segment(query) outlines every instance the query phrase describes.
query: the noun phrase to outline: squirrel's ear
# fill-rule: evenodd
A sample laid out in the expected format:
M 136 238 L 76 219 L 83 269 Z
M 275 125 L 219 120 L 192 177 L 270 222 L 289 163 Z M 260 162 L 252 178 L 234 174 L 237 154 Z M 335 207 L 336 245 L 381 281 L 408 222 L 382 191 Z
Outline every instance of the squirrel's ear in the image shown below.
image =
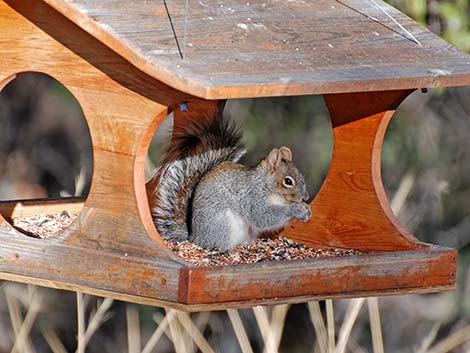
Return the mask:
M 272 149 L 267 158 L 266 158 L 268 162 L 272 169 L 276 169 L 277 166 L 279 162 L 280 157 L 280 153 L 279 149 L 275 148 L 273 149 Z
M 290 149 L 288 147 L 282 146 L 281 148 L 280 146 L 279 153 L 281 158 L 287 161 L 292 161 L 292 153 Z

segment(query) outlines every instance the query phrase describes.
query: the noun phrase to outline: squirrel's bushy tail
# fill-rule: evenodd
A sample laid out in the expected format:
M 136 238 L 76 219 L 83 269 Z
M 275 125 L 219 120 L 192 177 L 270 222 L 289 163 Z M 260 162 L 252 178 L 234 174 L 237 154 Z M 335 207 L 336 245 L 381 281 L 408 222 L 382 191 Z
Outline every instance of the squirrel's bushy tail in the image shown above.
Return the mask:
M 202 119 L 186 126 L 179 126 L 174 129 L 172 143 L 165 156 L 164 161 L 154 177 L 159 179 L 157 186 L 152 196 L 151 208 L 153 220 L 159 232 L 163 237 L 178 240 L 188 240 L 188 227 L 191 217 L 191 200 L 194 189 L 204 174 L 224 161 L 237 161 L 244 154 L 245 149 L 241 139 L 241 134 L 238 128 L 219 113 L 214 119 Z

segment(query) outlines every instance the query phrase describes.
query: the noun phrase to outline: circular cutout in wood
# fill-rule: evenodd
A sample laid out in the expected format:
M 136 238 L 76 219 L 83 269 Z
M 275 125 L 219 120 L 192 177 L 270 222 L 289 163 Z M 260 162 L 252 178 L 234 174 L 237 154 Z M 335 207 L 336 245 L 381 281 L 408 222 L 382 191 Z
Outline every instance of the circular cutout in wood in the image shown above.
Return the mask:
M 247 99 L 228 101 L 225 106 L 225 119 L 232 121 L 242 132 L 242 139 L 247 151 L 240 161 L 243 165 L 254 166 L 259 163 L 261 159 L 266 158 L 272 149 L 287 146 L 292 152 L 293 162 L 305 177 L 309 194 L 309 202 L 313 199 L 323 183 L 331 161 L 333 141 L 331 124 L 326 106 L 321 96 L 304 96 L 296 97 L 261 99 Z M 211 113 L 222 103 L 212 102 L 189 102 L 176 109 L 160 127 L 155 134 L 154 140 L 149 150 L 147 169 L 149 171 L 148 178 L 152 177 L 165 157 L 161 154 L 170 146 L 175 146 L 178 142 L 178 131 L 175 136 L 174 126 L 175 116 L 178 122 L 178 129 L 186 129 L 189 124 L 205 124 L 206 119 L 213 119 Z M 147 190 L 150 201 L 151 209 L 159 205 L 158 193 L 155 192 L 158 180 L 154 179 L 147 183 Z M 188 235 L 191 231 L 192 197 L 190 194 L 185 217 L 186 221 L 185 227 Z M 200 146 L 199 141 L 194 141 L 195 154 Z M 166 242 L 174 251 L 175 244 Z M 165 233 L 170 239 L 174 237 Z
M 25 72 L 18 75 L 5 83 L 0 93 L 0 213 L 15 229 L 24 234 L 41 238 L 56 235 L 70 225 L 79 214 L 90 189 L 93 166 L 92 144 L 88 126 L 79 103 L 66 87 L 50 76 L 43 73 Z

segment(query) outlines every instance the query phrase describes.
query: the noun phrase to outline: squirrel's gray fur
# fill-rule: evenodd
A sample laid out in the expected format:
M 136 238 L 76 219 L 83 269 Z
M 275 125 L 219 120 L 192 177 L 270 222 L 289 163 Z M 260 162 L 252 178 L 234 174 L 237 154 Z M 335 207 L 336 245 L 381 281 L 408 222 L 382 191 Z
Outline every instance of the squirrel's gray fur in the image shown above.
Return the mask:
M 245 149 L 241 139 L 241 132 L 220 113 L 215 119 L 203 119 L 194 124 L 177 127 L 173 132 L 173 145 L 166 152 L 166 156 L 162 165 L 155 174 L 159 179 L 158 187 L 155 191 L 156 198 L 151 210 L 154 222 L 158 230 L 163 237 L 178 240 L 188 240 L 188 226 L 191 220 L 191 198 L 195 187 L 204 174 L 212 169 L 222 162 L 230 160 L 236 162 L 244 155 Z
M 293 156 L 287 146 L 272 150 L 268 156 L 255 167 L 247 167 L 235 162 L 245 153 L 240 132 L 221 116 L 215 119 L 199 122 L 185 128 L 177 133 L 178 139 L 167 153 L 167 158 L 157 173 L 160 179 L 156 191 L 156 200 L 152 207 L 152 213 L 156 227 L 163 237 L 178 240 L 189 240 L 205 248 L 213 248 L 226 249 L 244 243 L 250 243 L 263 233 L 281 230 L 291 219 L 296 218 L 306 222 L 310 216 L 310 207 L 305 202 L 308 198 L 304 178 L 291 161 Z M 292 186 L 286 184 L 292 182 Z

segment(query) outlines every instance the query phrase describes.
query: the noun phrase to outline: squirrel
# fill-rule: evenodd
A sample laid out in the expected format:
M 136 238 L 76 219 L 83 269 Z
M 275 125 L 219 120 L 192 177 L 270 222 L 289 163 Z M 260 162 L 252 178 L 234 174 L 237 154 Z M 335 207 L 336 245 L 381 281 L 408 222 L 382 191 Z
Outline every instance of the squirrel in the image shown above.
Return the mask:
M 149 183 L 153 188 L 149 200 L 153 221 L 162 238 L 178 241 L 188 240 L 206 249 L 214 249 L 225 250 L 241 244 L 251 244 L 259 235 L 280 232 L 288 222 L 295 218 L 305 222 L 311 217 L 310 207 L 306 202 L 309 197 L 303 176 L 292 162 L 292 153 L 288 147 L 275 148 L 256 166 L 250 167 L 237 163 L 245 152 L 240 130 L 223 115 L 223 108 L 216 111 L 215 116 L 182 126 L 174 126 L 172 143 L 166 152 L 164 160 Z

